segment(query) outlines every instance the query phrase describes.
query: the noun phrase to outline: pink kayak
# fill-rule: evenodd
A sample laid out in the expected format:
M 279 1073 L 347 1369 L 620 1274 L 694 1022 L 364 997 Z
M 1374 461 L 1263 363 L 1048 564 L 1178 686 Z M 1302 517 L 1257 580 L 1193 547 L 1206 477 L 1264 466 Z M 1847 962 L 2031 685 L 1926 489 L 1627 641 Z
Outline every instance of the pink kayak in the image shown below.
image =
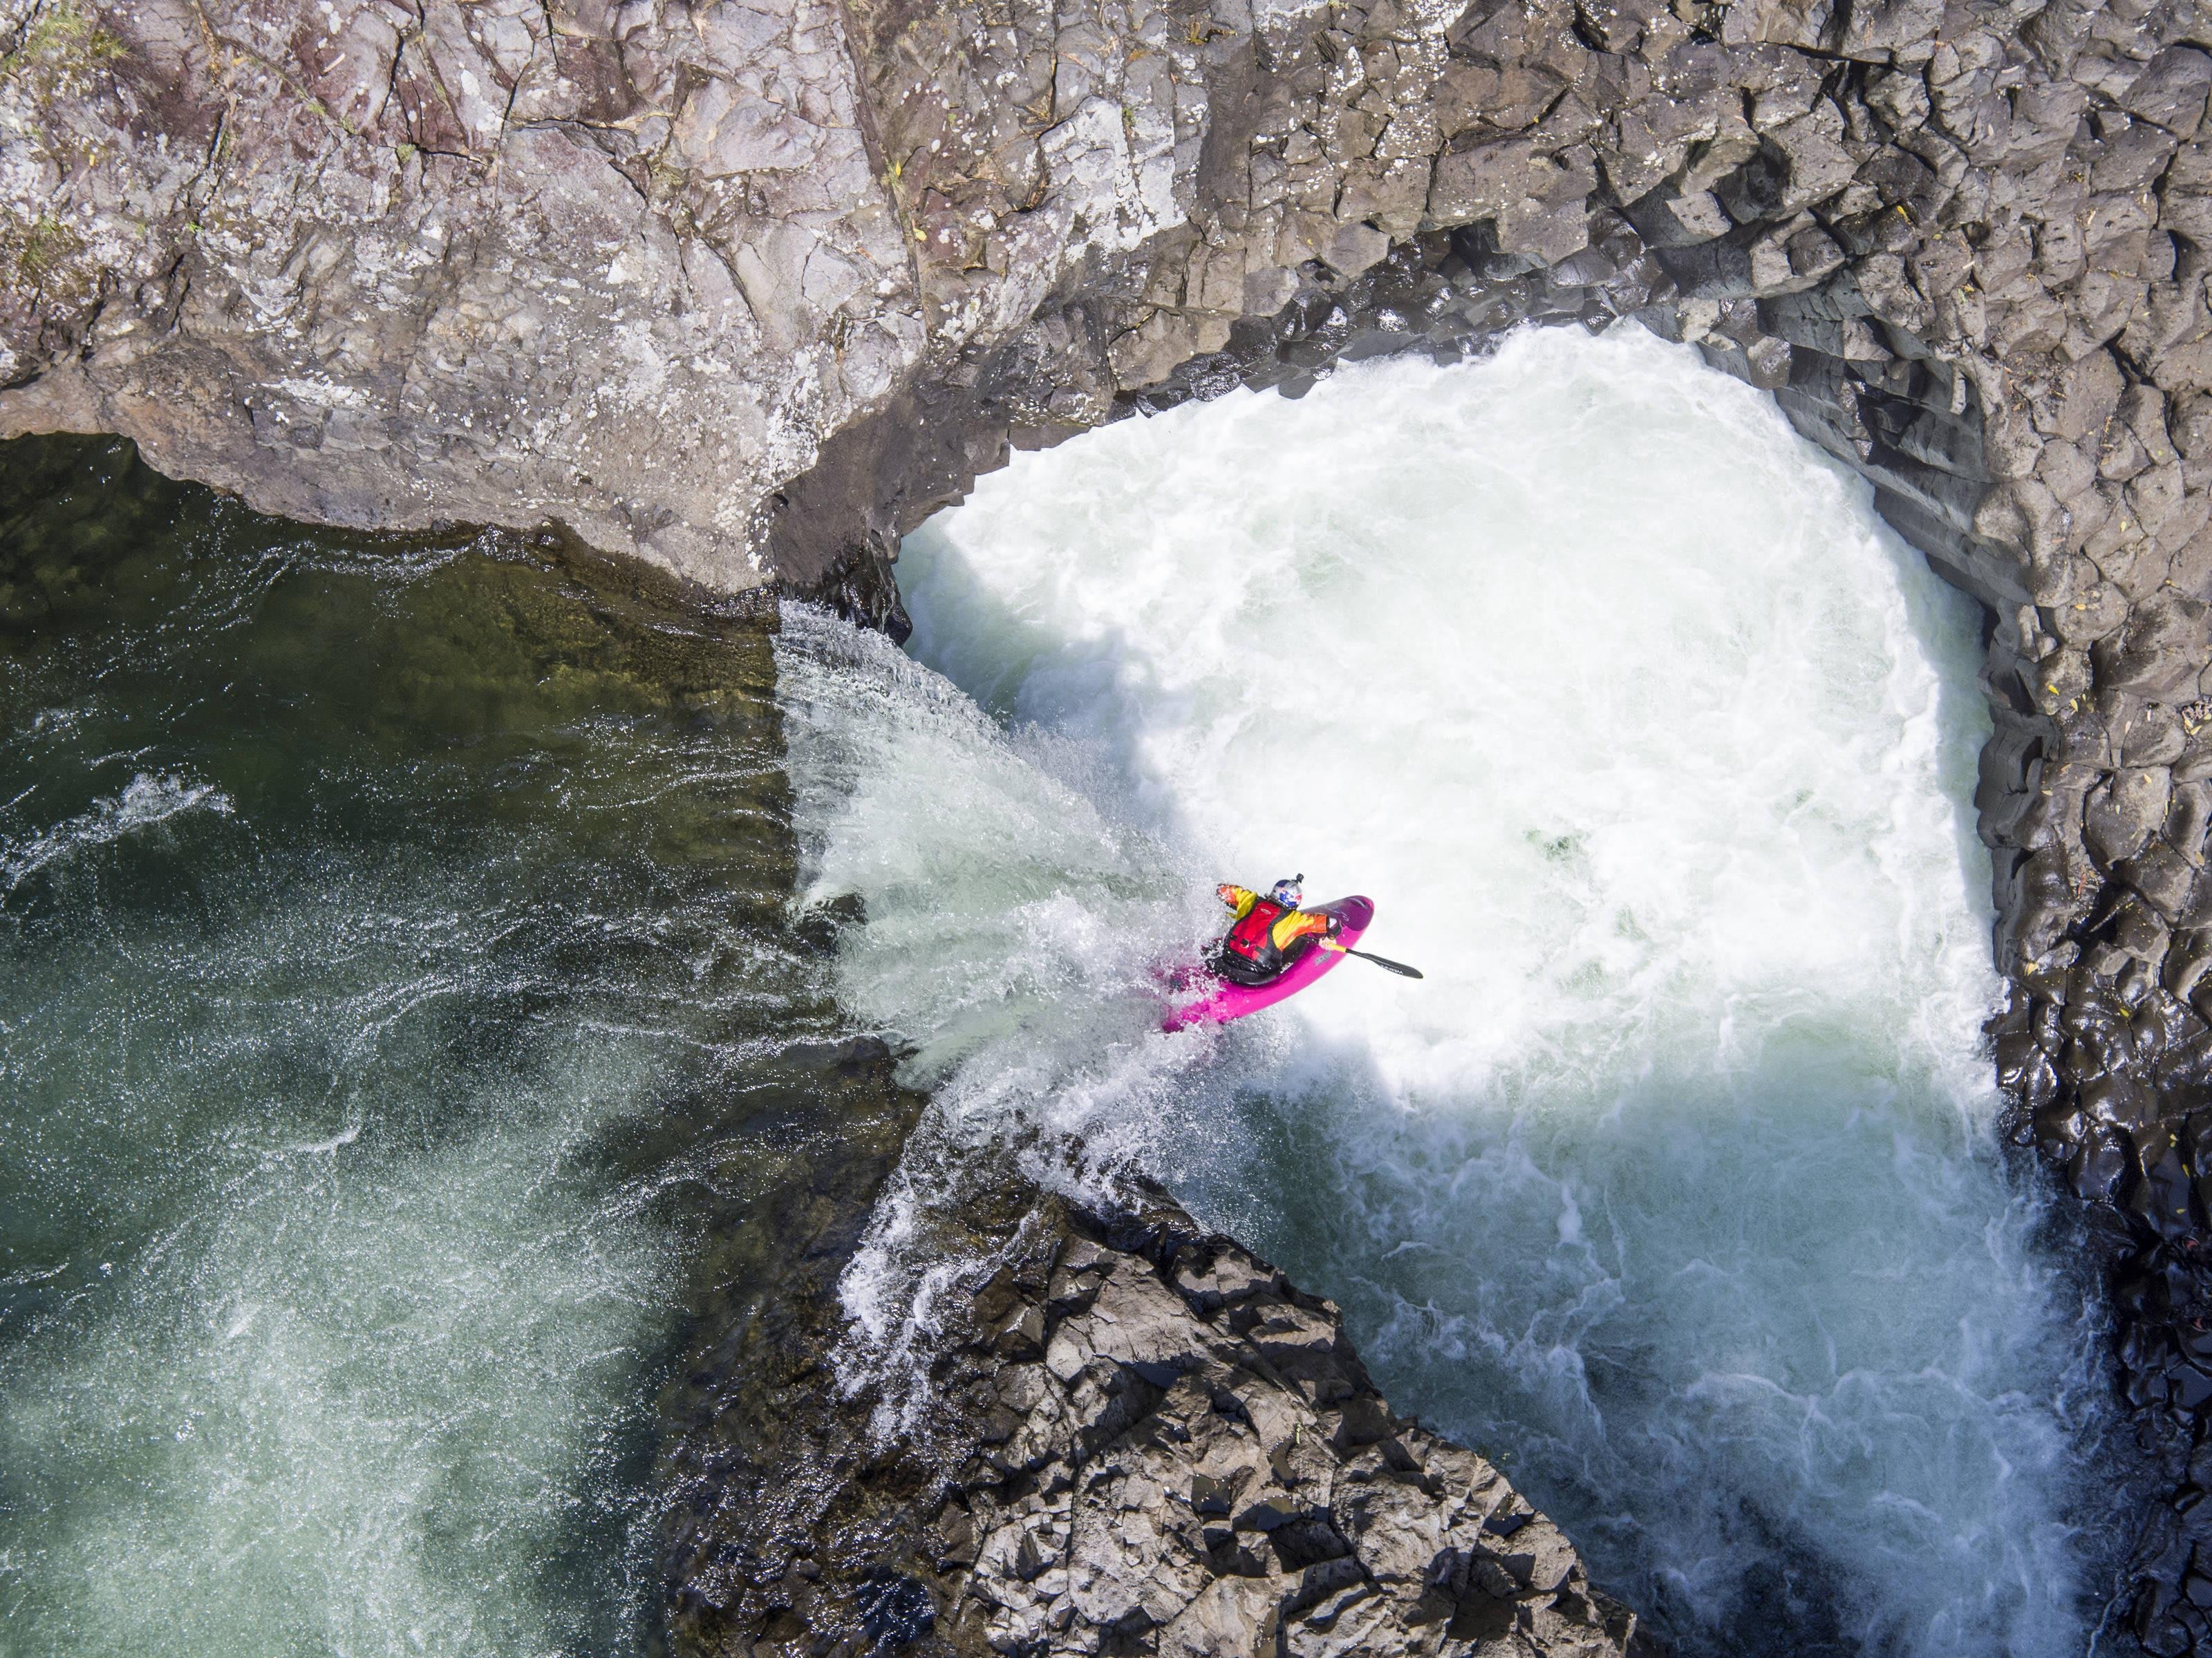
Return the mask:
M 1167 1012 L 1161 1029 L 1170 1033 L 1196 1025 L 1219 1024 L 1254 1013 L 1296 994 L 1335 968 L 1345 958 L 1339 951 L 1322 949 L 1317 943 L 1301 955 L 1277 977 L 1261 987 L 1237 985 L 1200 973 L 1193 980 L 1205 993 L 1196 999 Z M 1350 896 L 1311 908 L 1320 913 L 1340 917 L 1343 925 L 1336 943 L 1347 947 L 1354 945 L 1371 921 L 1375 907 L 1365 896 Z

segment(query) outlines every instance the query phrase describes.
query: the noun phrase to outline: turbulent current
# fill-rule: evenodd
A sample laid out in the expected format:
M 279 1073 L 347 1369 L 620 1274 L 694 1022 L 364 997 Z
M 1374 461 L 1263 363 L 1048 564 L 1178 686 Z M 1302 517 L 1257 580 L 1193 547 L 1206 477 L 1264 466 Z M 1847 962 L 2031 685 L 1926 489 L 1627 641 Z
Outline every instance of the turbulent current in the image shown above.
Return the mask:
M 802 1047 L 835 1026 L 819 969 L 781 928 L 792 871 L 765 629 L 699 614 L 695 598 L 512 542 L 409 547 L 277 525 L 155 477 L 118 446 L 13 445 L 0 473 L 0 1654 L 271 1658 L 271 1655 L 609 1655 L 644 1649 L 661 1597 L 653 1512 L 656 1401 L 690 1313 L 758 1268 L 723 1240 L 808 1136 Z M 848 1159 L 874 1130 L 850 1111 L 834 1124 Z
M 945 1218 L 978 1167 L 1013 1157 L 1050 1179 L 1099 1181 L 1141 1169 L 1343 1304 L 1393 1401 L 1490 1452 L 1578 1538 L 1594 1570 L 1686 1650 L 2045 1655 L 2080 1650 L 2101 1581 L 2087 1463 L 2102 1427 L 2093 1309 L 2043 1202 L 1997 1151 L 1981 1021 L 1993 1004 L 1987 865 L 1966 804 L 1983 737 L 1976 614 L 1873 517 L 1867 491 L 1796 439 L 1769 400 L 1637 331 L 1522 333 L 1480 365 L 1376 364 L 1342 371 L 1299 402 L 1246 393 L 1121 425 L 1016 463 L 906 544 L 897 571 L 915 626 L 908 658 L 808 612 L 790 613 L 776 648 L 810 902 L 860 901 L 837 969 L 848 1013 L 896 1036 L 935 1102 L 845 1284 L 858 1371 L 890 1376 L 927 1335 L 933 1293 L 958 1268 Z M 1379 907 L 1369 945 L 1425 969 L 1419 984 L 1350 963 L 1291 1005 L 1219 1034 L 1159 1035 L 1154 971 L 1221 924 L 1210 888 L 1297 872 L 1312 899 L 1363 891 Z

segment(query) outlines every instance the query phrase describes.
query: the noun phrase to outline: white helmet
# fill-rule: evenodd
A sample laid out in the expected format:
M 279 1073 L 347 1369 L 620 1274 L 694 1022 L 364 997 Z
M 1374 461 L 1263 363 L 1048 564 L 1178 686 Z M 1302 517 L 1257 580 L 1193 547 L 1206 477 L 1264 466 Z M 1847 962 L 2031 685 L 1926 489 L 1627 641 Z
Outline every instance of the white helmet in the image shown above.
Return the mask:
M 1303 873 L 1297 876 L 1279 880 L 1273 886 L 1271 895 L 1273 902 L 1285 908 L 1294 909 L 1301 904 L 1303 894 Z

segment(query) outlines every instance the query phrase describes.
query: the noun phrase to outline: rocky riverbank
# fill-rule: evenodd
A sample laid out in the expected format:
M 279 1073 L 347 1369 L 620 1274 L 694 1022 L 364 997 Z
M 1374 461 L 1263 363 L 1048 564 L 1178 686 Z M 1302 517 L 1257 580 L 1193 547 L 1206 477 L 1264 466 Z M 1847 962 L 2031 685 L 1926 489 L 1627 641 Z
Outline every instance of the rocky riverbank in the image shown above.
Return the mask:
M 1872 480 L 1889 521 L 1989 609 L 1991 739 L 1976 803 L 1996 865 L 1996 955 L 2015 992 L 1994 1033 L 2020 1135 L 2113 1221 L 2125 1386 L 2173 1473 L 2129 1615 L 2152 1651 L 2212 1650 L 2193 1550 L 2212 1513 L 2191 1460 L 2212 1397 L 2210 1159 L 2212 823 L 2212 173 L 2203 143 L 2212 30 L 2195 4 L 2100 0 L 1832 6 L 1821 0 L 1115 3 L 1065 13 L 954 0 L 932 6 L 400 0 L 0 0 L 0 430 L 120 430 L 160 465 L 297 517 L 380 525 L 550 520 L 724 589 L 777 580 L 895 628 L 896 537 L 1020 444 L 1051 442 L 1117 415 L 1245 382 L 1297 386 L 1344 356 L 1400 349 L 1468 352 L 1519 322 L 1636 319 L 1770 391 L 1803 432 Z
M 841 1388 L 836 1354 L 850 1339 L 834 1286 L 854 1236 L 850 1226 L 778 1285 L 774 1319 L 738 1365 L 695 1361 L 672 1448 L 673 1644 L 684 1655 L 912 1651 L 917 1653 L 1334 1654 L 1501 1652 L 1594 1658 L 1626 1652 L 1634 1616 L 1592 1589 L 1570 1542 L 1481 1458 L 1395 1415 L 1376 1391 L 1329 1303 L 1305 1294 L 1230 1240 L 1206 1233 L 1162 1192 L 1144 1187 L 1124 1209 L 1079 1205 L 1018 1181 L 995 1187 L 975 1222 L 989 1267 L 943 1298 L 944 1324 L 927 1342 L 927 1400 L 903 1431 L 873 1425 L 884 1382 Z

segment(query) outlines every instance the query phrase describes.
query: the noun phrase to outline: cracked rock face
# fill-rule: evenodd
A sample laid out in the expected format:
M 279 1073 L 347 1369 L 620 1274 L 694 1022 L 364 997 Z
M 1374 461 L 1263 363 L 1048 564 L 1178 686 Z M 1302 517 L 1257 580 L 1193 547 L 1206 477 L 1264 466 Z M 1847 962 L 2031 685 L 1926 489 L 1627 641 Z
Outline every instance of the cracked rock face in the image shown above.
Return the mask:
M 756 521 L 766 489 L 808 465 L 817 440 L 914 372 L 925 347 L 904 228 L 875 161 L 842 10 L 817 0 L 672 9 L 603 4 L 209 3 L 207 0 L 7 0 L 0 17 L 15 38 L 0 94 L 0 255 L 15 251 L 0 311 L 5 429 L 93 426 L 131 434 L 155 465 L 240 490 L 257 505 L 295 516 L 372 525 L 560 519 L 602 548 L 639 554 L 724 589 L 757 583 Z
M 1618 1658 L 1635 1619 L 1591 1588 L 1570 1542 L 1480 1457 L 1393 1415 L 1345 1339 L 1336 1310 L 1151 1191 L 1132 1212 L 1083 1208 L 1026 1187 L 998 1193 L 993 1270 L 950 1298 L 951 1321 L 931 1344 L 927 1422 L 896 1444 L 871 1439 L 869 1392 L 843 1397 L 821 1382 L 842 1322 L 828 1304 L 808 1346 L 719 1383 L 694 1366 L 690 1430 L 678 1439 L 672 1637 L 687 1655 L 763 1655 L 908 1648 L 919 1653 L 1224 1655 L 1484 1654 Z

